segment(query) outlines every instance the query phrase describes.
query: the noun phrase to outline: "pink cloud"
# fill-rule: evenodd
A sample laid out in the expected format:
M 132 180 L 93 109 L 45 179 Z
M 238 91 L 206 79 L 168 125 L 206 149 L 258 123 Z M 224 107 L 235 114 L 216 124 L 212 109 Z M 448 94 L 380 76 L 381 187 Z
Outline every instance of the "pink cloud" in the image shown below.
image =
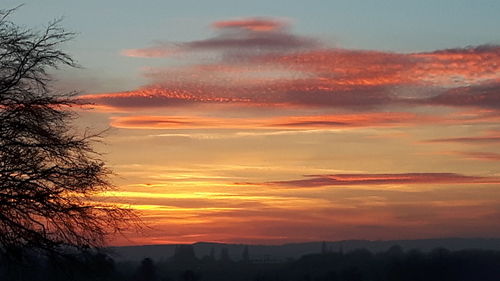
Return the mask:
M 138 49 L 128 49 L 122 50 L 120 54 L 124 56 L 130 57 L 145 58 L 156 58 L 167 57 L 179 52 L 174 49 L 171 49 L 167 47 L 163 47 L 159 46 L 161 47 L 153 47 Z
M 285 106 L 350 107 L 388 107 L 396 105 L 433 105 L 459 107 L 499 108 L 500 72 L 500 46 L 480 47 L 410 54 L 339 49 L 317 49 L 304 52 L 255 56 L 251 59 L 234 60 L 205 65 L 196 65 L 159 70 L 150 73 L 149 77 L 153 80 L 150 85 L 138 90 L 125 93 L 112 93 L 99 97 L 95 95 L 85 97 L 119 106 L 131 103 L 146 107 L 150 104 L 154 106 L 171 105 L 171 99 L 178 100 L 178 104 L 232 102 L 254 105 Z M 248 38 L 244 37 L 233 41 L 219 38 L 189 42 L 190 48 L 214 48 L 231 45 L 236 48 L 241 44 L 243 48 L 255 49 L 263 37 Z M 278 42 L 289 35 L 282 35 L 265 40 L 268 47 L 282 45 Z M 152 49 L 142 55 L 162 55 L 161 51 Z M 141 97 L 149 100 L 141 102 Z M 159 102 L 150 102 L 156 98 Z M 292 46 L 288 43 L 283 45 Z

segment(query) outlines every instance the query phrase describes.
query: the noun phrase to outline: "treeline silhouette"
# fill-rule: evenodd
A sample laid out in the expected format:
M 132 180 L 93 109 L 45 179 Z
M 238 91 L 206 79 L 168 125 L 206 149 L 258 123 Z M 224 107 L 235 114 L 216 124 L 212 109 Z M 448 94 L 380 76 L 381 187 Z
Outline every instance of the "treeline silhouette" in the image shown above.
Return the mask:
M 243 251 L 239 260 L 231 260 L 226 248 L 217 253 L 213 252 L 201 258 L 197 258 L 192 245 L 178 245 L 172 258 L 156 261 L 150 258 L 145 258 L 139 262 L 125 261 L 117 262 L 107 254 L 93 252 L 86 252 L 70 256 L 48 256 L 26 255 L 17 260 L 2 258 L 0 265 L 0 280 L 19 281 L 30 280 L 53 281 L 64 280 L 85 281 L 89 280 L 106 281 L 259 281 L 415 281 L 463 281 L 479 280 L 484 281 L 500 281 L 500 251 L 486 250 L 469 250 L 451 251 L 441 247 L 428 252 L 416 250 L 403 251 L 402 247 L 394 246 L 383 252 L 373 253 L 365 249 L 360 249 L 344 253 L 340 250 L 335 252 L 323 248 L 319 253 L 306 255 L 294 260 L 279 261 L 268 259 L 252 260 L 247 246 Z

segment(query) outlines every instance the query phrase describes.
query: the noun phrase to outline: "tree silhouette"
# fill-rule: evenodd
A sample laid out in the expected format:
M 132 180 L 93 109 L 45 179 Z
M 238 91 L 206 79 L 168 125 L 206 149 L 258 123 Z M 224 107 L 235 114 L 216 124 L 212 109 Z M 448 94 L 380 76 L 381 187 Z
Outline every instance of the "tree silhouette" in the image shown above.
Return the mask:
M 323 241 L 321 247 L 321 254 L 326 254 L 328 253 L 328 249 L 327 246 L 326 241 Z
M 228 263 L 232 262 L 231 258 L 230 258 L 228 249 L 224 247 L 221 249 L 219 261 L 223 263 Z
M 61 44 L 73 38 L 73 34 L 64 30 L 60 25 L 60 19 L 50 23 L 41 31 L 21 27 L 10 21 L 9 17 L 15 9 L 10 10 L 0 10 L 0 252 L 4 254 L 14 249 L 27 248 L 55 252 L 59 252 L 70 247 L 79 249 L 101 246 L 107 233 L 120 230 L 121 223 L 133 214 L 129 210 L 106 204 L 100 204 L 92 201 L 92 196 L 101 191 L 107 190 L 112 187 L 107 178 L 110 172 L 105 166 L 98 153 L 93 150 L 91 145 L 93 141 L 98 139 L 99 134 L 79 133 L 72 128 L 72 121 L 76 116 L 70 108 L 81 104 L 72 94 L 58 94 L 50 88 L 52 80 L 47 71 L 63 66 L 76 67 L 74 60 L 66 53 L 60 49 Z
M 152 281 L 156 280 L 156 267 L 152 259 L 150 258 L 144 258 L 141 262 L 141 263 L 137 271 L 135 280 L 140 281 Z
M 248 245 L 245 245 L 242 253 L 242 261 L 246 263 L 248 263 L 250 260 L 249 253 L 249 249 Z
M 177 245 L 175 248 L 174 255 L 172 259 L 175 263 L 182 264 L 189 267 L 190 266 L 198 262 L 198 260 L 196 257 L 193 245 L 185 244 L 180 244 L 182 245 Z

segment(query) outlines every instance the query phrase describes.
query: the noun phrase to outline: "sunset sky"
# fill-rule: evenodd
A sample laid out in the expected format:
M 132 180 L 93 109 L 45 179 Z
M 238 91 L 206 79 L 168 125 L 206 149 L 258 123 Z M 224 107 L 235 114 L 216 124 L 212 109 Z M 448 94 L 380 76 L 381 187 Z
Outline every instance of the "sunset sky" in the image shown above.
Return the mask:
M 203 241 L 272 244 L 291 242 L 356 239 L 405 239 L 447 237 L 500 237 L 500 1 L 431 0 L 409 1 L 130 1 L 97 1 L 29 0 L 12 16 L 15 23 L 40 28 L 53 18 L 64 17 L 63 26 L 77 33 L 76 38 L 63 47 L 83 67 L 79 69 L 61 69 L 53 73 L 58 91 L 79 91 L 81 98 L 94 104 L 91 109 L 82 110 L 78 125 L 96 130 L 110 128 L 98 149 L 114 172 L 115 191 L 97 195 L 96 200 L 127 205 L 139 210 L 147 227 L 109 242 L 115 245 L 178 243 Z M 2 8 L 16 7 L 20 1 L 4 0 Z

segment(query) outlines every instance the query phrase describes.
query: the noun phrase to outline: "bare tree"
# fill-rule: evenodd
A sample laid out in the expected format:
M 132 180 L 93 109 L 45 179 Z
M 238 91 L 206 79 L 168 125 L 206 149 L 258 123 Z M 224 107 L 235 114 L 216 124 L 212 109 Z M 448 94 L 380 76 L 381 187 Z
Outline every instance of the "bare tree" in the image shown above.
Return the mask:
M 5 252 L 17 248 L 25 247 L 47 251 L 59 251 L 64 248 L 71 247 L 79 249 L 102 246 L 106 235 L 119 230 L 125 220 L 133 215 L 129 210 L 108 204 L 98 203 L 92 200 L 92 196 L 99 192 L 113 188 L 108 180 L 109 171 L 98 153 L 93 150 L 92 143 L 98 136 L 84 132 L 80 135 L 72 126 L 72 121 L 76 116 L 71 107 L 79 105 L 79 101 L 71 94 L 57 94 L 49 88 L 52 80 L 47 71 L 62 66 L 76 67 L 77 65 L 69 55 L 60 49 L 61 44 L 73 38 L 75 34 L 65 31 L 60 25 L 60 21 L 54 21 L 41 31 L 21 27 L 12 22 L 9 17 L 15 9 L 10 10 L 0 10 L 0 251 Z

